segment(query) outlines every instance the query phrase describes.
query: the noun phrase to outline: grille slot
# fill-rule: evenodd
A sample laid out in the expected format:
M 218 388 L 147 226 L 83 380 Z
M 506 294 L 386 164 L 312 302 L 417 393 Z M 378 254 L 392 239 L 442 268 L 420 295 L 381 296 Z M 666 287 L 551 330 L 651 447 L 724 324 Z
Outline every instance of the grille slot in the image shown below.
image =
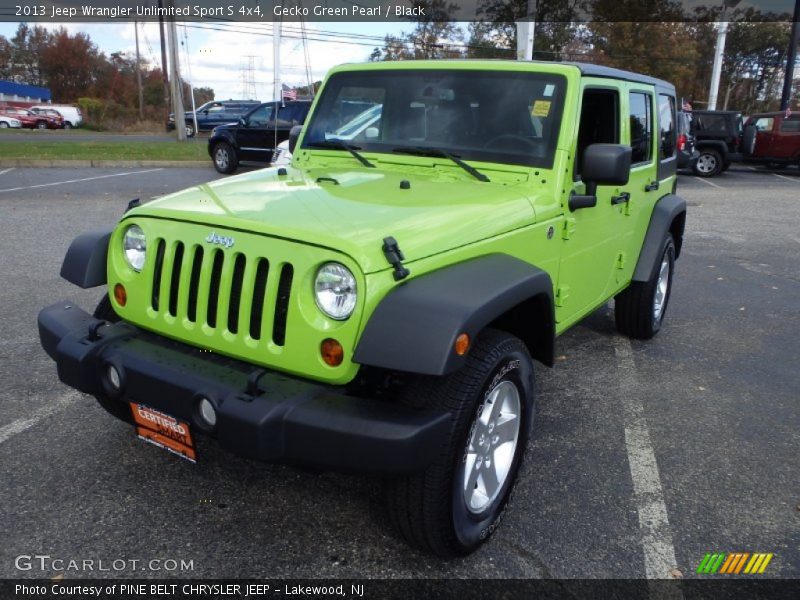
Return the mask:
M 197 316 L 198 293 L 204 253 L 202 247 L 196 246 L 194 252 L 189 287 L 187 313 L 187 317 L 190 322 L 196 322 Z
M 177 315 L 177 311 L 180 283 L 180 277 L 184 252 L 184 246 L 182 242 L 177 242 L 173 259 L 169 295 L 169 314 L 174 317 Z
M 246 263 L 245 256 L 241 253 L 236 255 L 232 277 L 231 284 L 228 313 L 228 330 L 234 334 L 238 333 L 239 323 L 239 310 L 242 298 L 242 289 Z
M 276 300 L 273 325 L 273 341 L 276 345 L 281 346 L 285 345 L 285 336 L 291 287 L 293 276 L 293 268 L 291 264 L 284 264 L 281 271 Z
M 213 328 L 217 327 L 217 310 L 219 301 L 220 283 L 224 258 L 223 250 L 216 250 L 214 253 L 210 284 L 209 285 L 209 290 L 207 310 L 207 317 L 206 321 L 209 326 Z
M 160 296 L 161 280 L 166 243 L 163 239 L 159 239 L 157 243 L 155 263 L 153 275 L 153 280 L 151 300 L 151 306 L 155 311 L 159 311 Z
M 261 337 L 261 329 L 267 281 L 269 272 L 269 261 L 263 258 L 258 261 L 253 291 L 249 330 L 251 338 L 258 341 Z

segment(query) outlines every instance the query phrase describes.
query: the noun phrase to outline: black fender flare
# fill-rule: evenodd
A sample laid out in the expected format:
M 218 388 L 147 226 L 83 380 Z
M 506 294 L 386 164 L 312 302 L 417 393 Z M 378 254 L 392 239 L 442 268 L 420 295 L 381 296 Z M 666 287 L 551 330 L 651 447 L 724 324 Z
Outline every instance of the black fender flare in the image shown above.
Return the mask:
M 654 207 L 632 279 L 641 282 L 650 280 L 660 258 L 658 255 L 664 235 L 669 231 L 673 234 L 675 245 L 675 255 L 677 259 L 680 254 L 683 240 L 683 234 L 685 225 L 686 203 L 681 197 L 673 194 L 668 194 L 659 199 Z
M 714 149 L 718 151 L 722 154 L 723 160 L 726 158 L 729 153 L 727 145 L 723 141 L 719 140 L 700 140 L 695 142 L 695 147 L 698 151 L 702 152 L 703 149 L 707 148 Z
M 456 339 L 461 333 L 467 333 L 473 342 L 483 328 L 521 307 L 536 309 L 535 315 L 526 310 L 514 315 L 513 322 L 516 333 L 528 344 L 533 357 L 552 367 L 555 336 L 552 281 L 548 273 L 520 259 L 504 254 L 491 254 L 472 259 L 410 279 L 398 285 L 381 300 L 366 325 L 355 350 L 353 361 L 360 364 L 394 370 L 431 375 L 444 375 L 454 372 L 464 364 L 467 356 L 457 356 L 454 347 Z
M 75 238 L 68 249 L 62 264 L 60 274 L 62 278 L 84 289 L 95 287 L 105 284 L 107 280 L 107 254 L 109 241 L 112 231 L 111 229 L 103 229 L 84 233 Z

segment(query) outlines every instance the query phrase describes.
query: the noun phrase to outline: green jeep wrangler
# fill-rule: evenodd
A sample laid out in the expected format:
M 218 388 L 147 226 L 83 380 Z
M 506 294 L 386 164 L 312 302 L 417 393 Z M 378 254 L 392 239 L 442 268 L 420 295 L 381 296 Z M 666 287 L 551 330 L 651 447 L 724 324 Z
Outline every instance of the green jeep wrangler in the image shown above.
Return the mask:
M 585 64 L 481 61 L 411 61 L 340 66 L 328 74 L 305 125 L 292 131 L 292 163 L 186 189 L 141 206 L 134 201 L 115 228 L 81 235 L 69 246 L 60 275 L 82 288 L 106 285 L 109 291 L 92 316 L 66 300 L 43 309 L 38 318 L 41 344 L 57 364 L 60 381 L 94 397 L 109 413 L 134 425 L 140 438 L 194 461 L 197 437 L 209 436 L 239 455 L 270 461 L 373 474 L 386 479 L 388 509 L 401 534 L 415 546 L 442 556 L 466 555 L 483 543 L 501 522 L 536 418 L 533 359 L 552 367 L 555 337 L 613 298 L 618 330 L 633 338 L 648 339 L 661 329 L 684 231 L 686 203 L 676 195 L 676 119 L 674 87 L 667 82 L 619 70 Z

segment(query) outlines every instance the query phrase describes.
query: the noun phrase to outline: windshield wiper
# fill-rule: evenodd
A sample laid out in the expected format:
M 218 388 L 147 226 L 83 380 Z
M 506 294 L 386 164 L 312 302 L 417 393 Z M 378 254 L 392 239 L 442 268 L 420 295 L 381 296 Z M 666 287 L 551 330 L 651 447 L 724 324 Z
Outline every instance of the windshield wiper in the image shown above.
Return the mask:
M 307 147 L 318 148 L 328 148 L 339 149 L 348 151 L 365 166 L 371 168 L 375 168 L 375 165 L 358 152 L 361 148 L 358 146 L 351 145 L 341 140 L 319 140 L 317 141 L 312 141 L 305 144 Z
M 398 147 L 391 150 L 396 153 L 402 153 L 423 156 L 429 156 L 445 158 L 450 160 L 466 171 L 480 181 L 485 182 L 490 182 L 490 178 L 462 160 L 457 156 L 439 148 L 418 146 L 419 147 Z

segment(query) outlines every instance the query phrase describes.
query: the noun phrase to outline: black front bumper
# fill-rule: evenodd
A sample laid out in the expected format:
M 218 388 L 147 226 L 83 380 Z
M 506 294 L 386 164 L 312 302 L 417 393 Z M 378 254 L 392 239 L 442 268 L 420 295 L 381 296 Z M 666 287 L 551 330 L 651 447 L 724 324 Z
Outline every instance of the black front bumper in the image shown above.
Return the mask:
M 56 361 L 60 381 L 85 393 L 104 396 L 118 402 L 137 401 L 191 423 L 197 430 L 217 438 L 221 446 L 243 456 L 269 461 L 386 475 L 421 471 L 435 459 L 447 432 L 450 413 L 409 408 L 385 401 L 343 395 L 341 388 L 307 382 L 225 358 L 146 332 L 127 323 L 110 324 L 97 319 L 67 302 L 59 302 L 42 310 L 37 317 L 42 348 Z M 198 416 L 197 406 L 200 396 L 209 398 L 217 409 L 217 425 L 209 432 Z M 111 393 L 104 375 L 111 364 L 121 373 L 121 392 Z

